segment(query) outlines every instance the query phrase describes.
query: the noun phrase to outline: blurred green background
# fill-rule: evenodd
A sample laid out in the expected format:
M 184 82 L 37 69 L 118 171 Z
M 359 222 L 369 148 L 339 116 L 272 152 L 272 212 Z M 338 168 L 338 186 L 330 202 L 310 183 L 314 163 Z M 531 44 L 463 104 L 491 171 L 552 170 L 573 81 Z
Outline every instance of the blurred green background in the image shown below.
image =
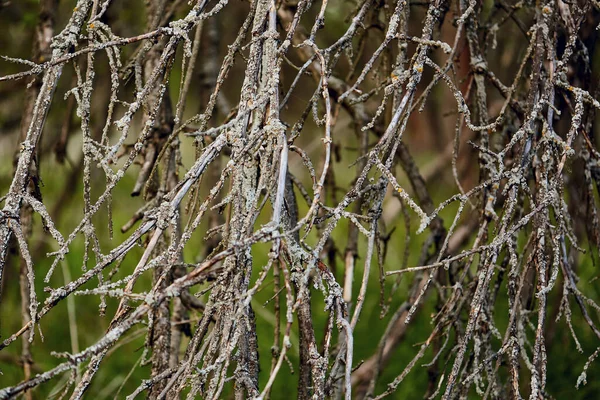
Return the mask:
M 42 141 L 43 152 L 40 170 L 43 200 L 64 236 L 69 234 L 83 217 L 82 180 L 77 168 L 81 151 L 80 133 L 70 137 L 66 163 L 57 163 L 52 148 L 65 118 L 72 118 L 73 129 L 77 130 L 78 117 L 65 115 L 63 97 L 72 84 L 73 67 L 67 67 L 57 91 Z M 558 285 L 548 298 L 549 308 L 547 347 L 548 361 L 547 394 L 555 398 L 591 399 L 600 397 L 600 369 L 595 361 L 589 369 L 587 385 L 575 390 L 575 384 L 589 355 L 600 345 L 597 338 L 585 324 L 578 309 L 574 306 L 573 325 L 585 353 L 579 355 L 564 319 L 555 322 L 562 288 Z M 99 316 L 100 299 L 96 296 L 77 296 L 72 304 L 76 320 L 70 320 L 67 300 L 60 302 L 40 323 L 43 340 L 38 331 L 32 349 L 34 374 L 50 369 L 63 361 L 50 353 L 85 349 L 104 335 L 118 303 L 109 297 L 106 316 Z M 89 390 L 89 399 L 124 398 L 150 375 L 150 365 L 140 365 L 145 337 L 145 327 L 138 325 L 129 331 L 106 357 Z M 372 356 L 393 312 L 406 299 L 413 275 L 404 275 L 386 316 L 380 319 L 378 269 L 374 260 L 362 316 L 354 333 L 354 365 Z M 26 80 L 0 83 L 0 196 L 6 193 L 12 179 L 13 164 Z M 4 2 L 0 9 L 0 54 L 12 57 L 30 58 L 33 31 L 37 22 L 39 2 L 30 0 Z M 103 251 L 107 251 L 125 240 L 131 232 L 121 234 L 120 229 L 143 204 L 142 198 L 129 196 L 139 167 L 133 166 L 113 192 L 112 212 L 115 236 L 109 239 L 106 207 L 93 218 Z M 376 393 L 382 392 L 407 365 L 431 332 L 431 316 L 436 310 L 437 298 L 433 291 L 409 328 L 407 334 L 379 379 Z M 10 257 L 3 282 L 0 310 L 0 340 L 5 339 L 22 327 L 19 287 L 19 255 L 13 252 Z M 261 386 L 265 384 L 269 373 L 275 320 L 272 302 L 265 304 L 274 294 L 271 277 L 251 302 L 256 314 L 261 359 Z M 112 2 L 108 15 L 113 31 L 124 38 L 144 32 L 145 23 L 143 1 Z M 346 188 L 355 175 L 355 167 L 349 167 L 356 154 L 356 140 L 350 123 L 341 118 L 333 133 L 334 141 L 340 145 L 341 159 L 334 162 L 337 185 Z M 43 279 L 52 261 L 45 253 L 57 250 L 56 245 L 41 229 L 41 221 L 36 214 L 30 243 L 35 263 L 37 296 L 41 301 L 45 298 Z M 437 156 L 434 129 L 423 121 L 431 118 L 428 110 L 422 121 L 410 121 L 413 126 L 420 126 L 423 131 L 410 133 L 406 140 L 415 149 L 413 153 L 420 167 L 427 167 Z M 247 3 L 235 0 L 216 18 L 220 35 L 221 59 L 247 12 Z M 430 349 L 390 399 L 422 399 L 428 384 L 428 368 L 420 366 L 430 361 L 433 355 Z M 83 239 L 80 235 L 47 286 L 58 287 L 82 274 Z M 0 387 L 14 385 L 23 379 L 19 340 L 0 352 Z M 386 270 L 400 269 L 406 234 L 400 211 L 396 212 L 385 229 L 396 228 L 389 245 L 386 263 Z M 340 2 L 329 7 L 322 42 L 330 43 L 345 30 L 344 19 L 348 13 L 346 3 Z M 592 300 L 600 301 L 593 255 L 580 257 L 579 286 Z M 297 377 L 284 362 L 271 394 L 272 399 L 295 398 Z M 314 89 L 314 83 L 307 77 L 307 88 L 300 85 L 284 115 L 291 121 L 303 110 Z M 448 173 L 428 187 L 436 205 L 456 192 L 456 186 Z M 322 295 L 313 289 L 314 324 L 318 343 L 322 341 L 326 320 Z M 226 99 L 235 104 L 244 66 L 239 58 L 225 86 Z M 185 248 L 184 261 L 193 263 L 203 252 L 204 223 Z M 34 398 L 43 399 L 60 392 L 69 378 L 66 374 L 37 388 L 33 393 Z M 495 309 L 497 328 L 503 333 L 508 321 L 508 305 L 504 282 Z M 144 250 L 139 246 L 128 253 L 113 280 L 121 278 L 134 268 Z M 436 88 L 430 106 L 439 115 L 454 108 L 454 103 L 443 103 L 450 93 Z M 187 103 L 186 118 L 201 111 L 202 97 L 199 87 L 193 87 Z M 424 238 L 425 234 L 411 236 L 408 266 L 416 266 Z M 266 262 L 268 248 L 263 245 L 253 247 L 255 276 Z M 193 164 L 194 150 L 191 138 L 182 138 L 183 163 L 187 168 Z M 347 221 L 343 220 L 332 234 L 340 250 L 344 249 L 347 238 Z M 75 1 L 61 1 L 56 26 L 63 27 L 74 5 Z M 175 103 L 181 74 L 180 53 L 171 76 L 171 94 Z M 361 239 L 354 289 L 358 293 L 366 245 Z M 298 339 L 294 323 L 289 359 L 296 368 L 298 361 Z M 95 170 L 92 198 L 97 198 L 105 186 L 104 176 Z M 22 66 L 0 60 L 0 76 L 24 70 Z M 106 93 L 99 92 L 94 98 L 99 103 L 95 129 L 103 122 L 103 103 Z M 456 203 L 443 211 L 441 215 L 448 229 L 456 210 Z M 443 138 L 450 137 L 454 119 L 442 119 Z M 151 275 L 145 273 L 135 287 L 141 291 L 150 287 Z M 291 170 L 302 174 L 302 179 L 308 184 L 299 160 L 291 158 Z M 316 139 L 305 134 L 299 137 L 299 145 L 308 149 Z M 498 45 L 518 52 L 521 45 L 500 40 Z M 339 258 L 334 267 L 339 280 L 343 275 L 343 264 Z M 420 29 L 422 11 L 415 10 L 415 29 Z M 99 71 L 106 71 L 105 57 L 98 55 Z M 404 187 L 410 186 L 399 168 L 396 173 Z M 386 298 L 396 277 L 386 279 Z M 198 82 L 203 78 L 200 58 L 197 70 Z M 300 215 L 308 209 L 299 196 Z M 106 77 L 99 75 L 98 86 L 107 85 Z M 207 193 L 213 182 L 203 182 L 203 192 Z M 124 50 L 124 61 L 134 48 L 130 46 Z M 83 288 L 93 288 L 97 281 L 93 280 Z M 589 309 L 594 319 L 598 319 L 597 310 Z M 311 121 L 304 130 L 317 129 Z M 418 224 L 414 217 L 410 223 L 413 230 Z M 199 314 L 190 313 L 192 321 L 199 319 Z M 187 13 L 183 6 L 177 15 L 182 16 Z M 281 296 L 281 308 L 285 307 L 285 297 Z M 93 254 L 87 267 L 95 264 Z M 285 76 L 287 86 L 293 74 Z

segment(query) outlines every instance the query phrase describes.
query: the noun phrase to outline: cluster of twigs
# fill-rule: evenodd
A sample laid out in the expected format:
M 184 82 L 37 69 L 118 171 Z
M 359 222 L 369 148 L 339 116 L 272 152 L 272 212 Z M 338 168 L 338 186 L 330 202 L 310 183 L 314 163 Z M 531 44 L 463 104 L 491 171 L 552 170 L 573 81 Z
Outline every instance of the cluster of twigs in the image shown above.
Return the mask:
M 559 293 L 558 318 L 563 318 L 581 352 L 572 319 L 583 320 L 600 340 L 596 319 L 600 307 L 578 288 L 577 268 L 586 243 L 591 248 L 600 245 L 597 196 L 600 162 L 594 131 L 598 82 L 591 69 L 599 16 L 597 2 L 583 0 L 509 1 L 322 1 L 254 0 L 247 4 L 212 1 L 148 0 L 146 32 L 134 37 L 120 38 L 107 21 L 112 1 L 78 0 L 65 27 L 55 35 L 57 0 L 42 0 L 33 60 L 7 59 L 24 65 L 26 71 L 0 77 L 0 81 L 28 80 L 15 172 L 0 215 L 0 280 L 8 263 L 8 254 L 13 243 L 20 250 L 23 327 L 2 342 L 2 349 L 22 341 L 26 380 L 0 390 L 0 399 L 16 396 L 69 372 L 70 377 L 62 394 L 80 399 L 103 364 L 103 358 L 138 325 L 146 331 L 145 357 L 151 365 L 151 374 L 128 399 L 147 390 L 149 398 L 219 398 L 231 389 L 237 398 L 280 397 L 270 391 L 282 368 L 298 368 L 298 398 L 383 398 L 396 390 L 426 354 L 432 354 L 427 397 L 448 399 L 476 394 L 485 398 L 546 398 L 548 302 L 551 293 Z M 71 132 L 81 133 L 84 217 L 73 231 L 61 233 L 42 199 L 39 186 L 40 141 L 51 105 L 62 102 L 54 96 L 62 71 L 71 68 L 75 73 L 66 108 L 80 118 L 78 130 L 66 124 L 55 142 L 63 157 Z M 103 315 L 109 296 L 120 300 L 106 334 L 86 349 L 57 355 L 65 360 L 49 370 L 32 377 L 30 348 L 36 341 L 36 326 L 58 304 L 79 295 L 99 296 Z M 455 137 L 422 172 L 409 151 L 410 123 L 426 109 L 437 86 L 451 94 Z M 101 209 L 112 208 L 116 185 L 132 170 L 138 171 L 132 195 L 144 195 L 145 204 L 122 229 L 135 231 L 121 244 L 105 252 L 94 219 Z M 382 314 L 388 313 L 391 298 L 404 300 L 392 313 L 375 355 L 360 364 L 352 354 L 363 339 L 354 335 L 367 296 L 381 297 Z M 259 351 L 252 297 L 273 281 L 275 326 L 271 368 L 265 384 L 259 385 Z M 430 333 L 411 359 L 388 365 L 392 354 L 427 297 L 438 299 Z M 407 242 L 424 236 L 417 268 L 408 266 L 409 246 L 401 260 L 386 259 L 387 243 L 394 238 L 386 227 L 396 218 L 385 211 L 399 204 Z M 46 298 L 37 299 L 35 288 L 48 283 L 79 236 L 85 239 L 84 270 L 61 287 L 46 287 Z M 57 250 L 47 256 L 53 262 L 42 283 L 29 243 L 33 215 L 38 213 Z M 248 5 L 247 15 L 219 67 L 216 18 Z M 352 165 L 356 177 L 346 186 L 336 183 L 334 161 L 346 141 L 358 143 Z M 443 181 L 445 168 L 451 168 L 454 182 L 445 184 L 457 194 L 436 205 L 429 192 L 432 181 Z M 311 298 L 316 295 L 325 300 L 327 318 L 323 342 L 317 342 Z M 182 253 L 198 230 L 207 238 L 200 258 L 191 264 Z M 184 121 L 190 91 L 202 91 L 204 111 Z M 115 278 L 126 255 L 143 241 L 143 254 L 121 279 Z M 193 137 L 197 155 L 193 165 L 184 166 L 181 153 L 184 137 Z M 231 73 L 235 65 L 244 74 L 232 107 L 222 88 L 237 84 Z M 399 375 L 380 393 L 376 385 L 383 368 L 393 368 Z M 508 323 L 504 333 L 498 329 L 496 303 L 508 301 Z M 98 197 L 91 195 L 92 172 L 102 171 L 106 186 Z M 299 364 L 293 367 L 288 358 L 293 331 L 299 336 Z M 93 111 L 92 93 L 109 91 L 104 113 Z M 312 84 L 310 100 L 301 105 L 293 98 L 295 92 Z M 153 276 L 153 286 L 144 292 L 135 282 L 145 274 Z M 269 245 L 265 266 L 253 259 L 253 248 L 265 249 Z M 500 69 L 499 41 L 513 70 Z M 441 211 L 459 204 L 452 221 L 442 221 Z M 192 313 L 199 317 L 186 339 L 183 327 Z M 408 293 L 397 291 L 404 274 L 412 276 Z M 336 12 L 349 17 L 333 29 L 329 20 Z M 586 381 L 586 371 L 600 350 L 599 346 L 584 366 L 579 384 Z M 181 62 L 181 81 L 170 81 L 172 69 Z M 369 280 L 379 274 L 380 292 L 372 292 Z M 207 83 L 198 84 L 194 70 L 202 67 Z M 348 221 L 347 240 L 339 233 L 342 220 Z M 97 84 L 100 74 L 108 74 L 109 87 Z M 210 192 L 200 190 L 202 180 L 211 182 Z

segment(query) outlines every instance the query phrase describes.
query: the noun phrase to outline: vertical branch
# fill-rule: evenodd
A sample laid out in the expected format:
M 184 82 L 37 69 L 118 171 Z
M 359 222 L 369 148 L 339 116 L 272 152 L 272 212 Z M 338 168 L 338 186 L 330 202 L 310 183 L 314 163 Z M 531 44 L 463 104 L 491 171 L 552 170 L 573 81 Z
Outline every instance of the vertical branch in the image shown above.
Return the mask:
M 40 4 L 40 10 L 37 24 L 34 33 L 32 57 L 35 62 L 42 62 L 50 58 L 51 52 L 50 44 L 53 36 L 58 0 L 42 0 Z M 31 124 L 36 100 L 40 93 L 42 78 L 36 75 L 29 84 L 25 92 L 25 97 L 19 135 L 19 144 L 26 140 L 28 131 Z M 28 270 L 25 258 L 21 258 L 19 278 L 21 301 L 22 324 L 26 325 L 31 322 L 30 303 L 30 292 L 35 291 L 35 287 L 30 287 L 27 276 Z M 27 193 L 41 201 L 41 194 L 39 188 L 38 166 L 39 162 L 39 152 L 35 151 L 28 173 Z M 33 209 L 28 205 L 24 205 L 20 212 L 20 223 L 24 237 L 27 241 L 31 237 L 32 227 Z M 23 365 L 25 380 L 30 380 L 33 361 L 30 349 L 31 343 L 24 337 L 22 341 L 21 358 Z M 2 260 L 0 260 L 0 297 L 2 285 Z M 16 150 L 14 163 L 17 167 L 20 149 Z M 27 391 L 24 396 L 28 400 L 32 399 L 31 391 Z

